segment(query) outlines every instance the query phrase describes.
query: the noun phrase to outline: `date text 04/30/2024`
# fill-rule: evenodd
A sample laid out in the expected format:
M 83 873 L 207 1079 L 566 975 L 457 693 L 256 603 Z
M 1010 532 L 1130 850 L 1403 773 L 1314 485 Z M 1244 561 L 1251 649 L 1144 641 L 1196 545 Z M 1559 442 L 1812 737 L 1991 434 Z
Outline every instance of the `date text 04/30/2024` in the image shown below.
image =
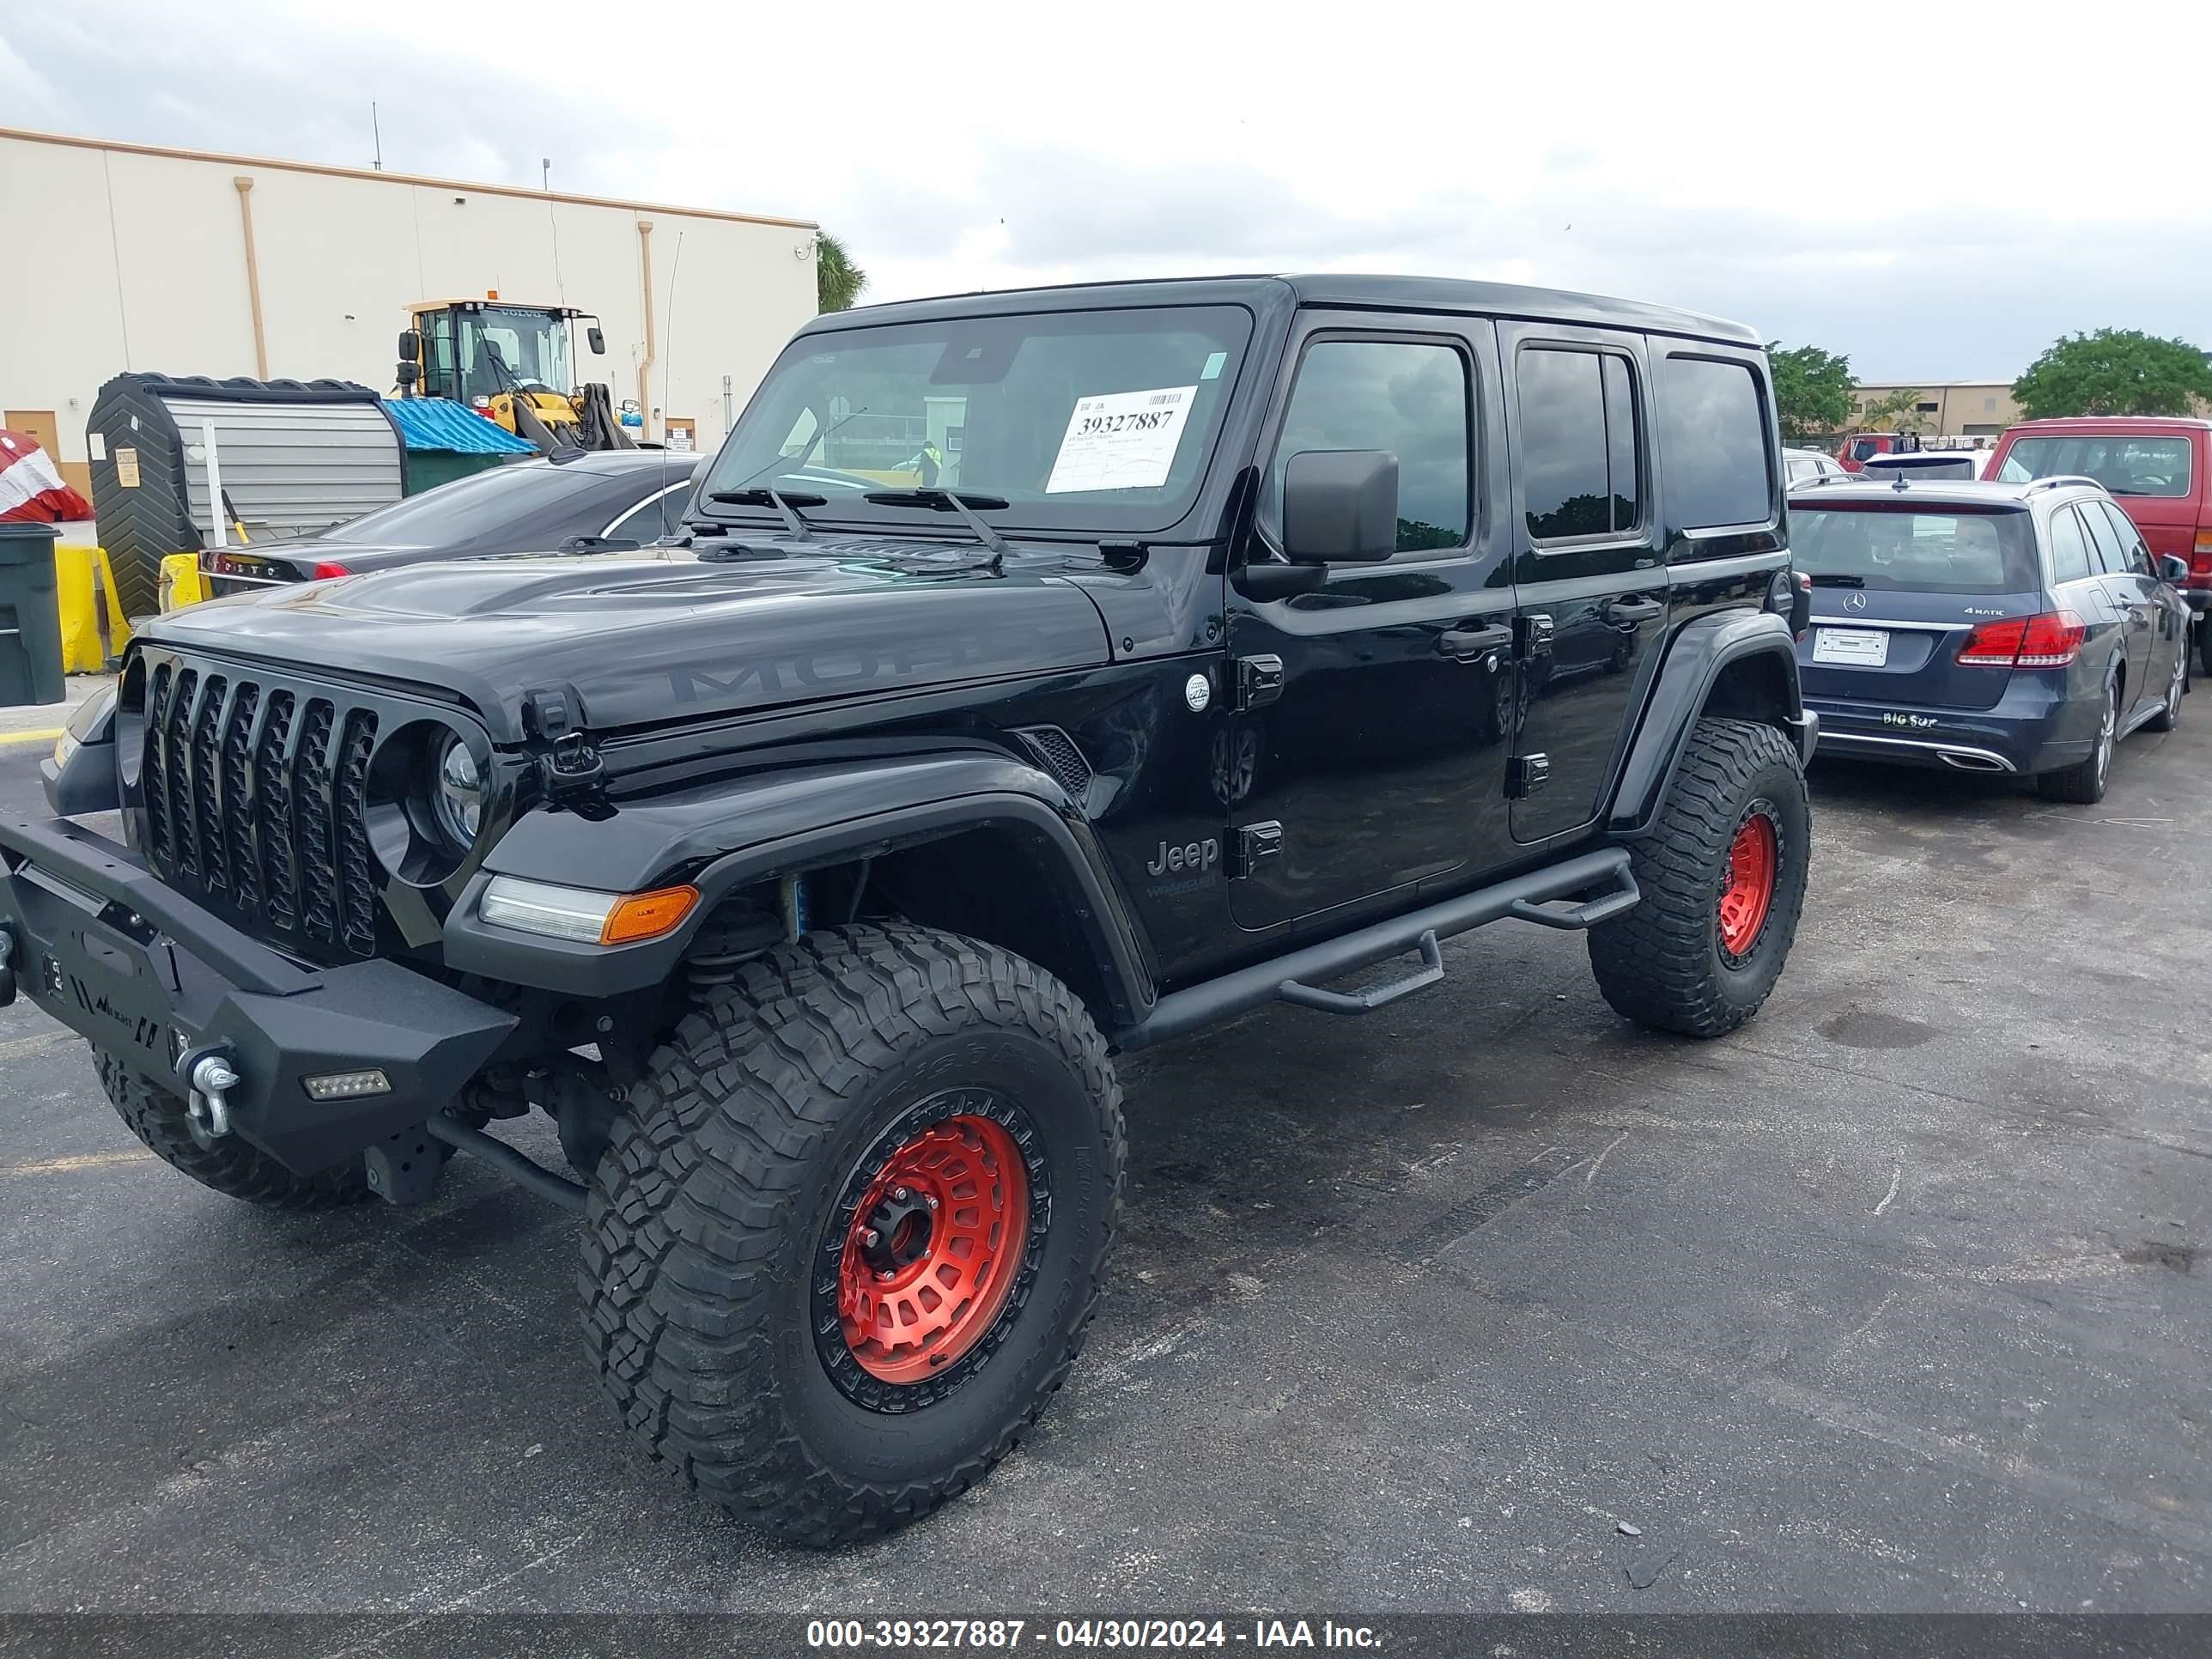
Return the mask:
M 1242 1646 L 1263 1649 L 1319 1648 L 1370 1650 L 1381 1647 L 1380 1634 L 1368 1626 L 1293 1619 L 1254 1619 L 1243 1626 L 1221 1620 L 1096 1619 L 1047 1620 L 935 1619 L 932 1620 L 828 1620 L 810 1621 L 805 1632 L 808 1647 L 824 1650 L 897 1649 L 1019 1649 L 1026 1643 L 1048 1644 L 1055 1649 L 1168 1650 Z

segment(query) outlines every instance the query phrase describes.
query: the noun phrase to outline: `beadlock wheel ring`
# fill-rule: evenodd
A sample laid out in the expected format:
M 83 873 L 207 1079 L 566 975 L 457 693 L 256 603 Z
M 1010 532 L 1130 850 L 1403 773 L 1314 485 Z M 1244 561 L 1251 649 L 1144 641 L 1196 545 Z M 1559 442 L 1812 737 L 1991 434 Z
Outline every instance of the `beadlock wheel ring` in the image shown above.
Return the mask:
M 1771 914 L 1781 864 L 1781 831 L 1771 802 L 1753 801 L 1738 825 L 1729 848 L 1727 877 L 1717 903 L 1717 927 L 1722 955 L 1731 965 L 1740 963 L 1756 949 Z
M 815 1285 L 817 1346 L 832 1377 L 851 1398 L 877 1409 L 900 1410 L 930 1402 L 963 1381 L 1003 1338 L 1033 1278 L 1048 1210 L 1042 1163 L 1033 1130 L 1019 1108 L 989 1091 L 963 1091 L 933 1097 L 902 1115 L 854 1169 L 824 1233 L 822 1272 Z

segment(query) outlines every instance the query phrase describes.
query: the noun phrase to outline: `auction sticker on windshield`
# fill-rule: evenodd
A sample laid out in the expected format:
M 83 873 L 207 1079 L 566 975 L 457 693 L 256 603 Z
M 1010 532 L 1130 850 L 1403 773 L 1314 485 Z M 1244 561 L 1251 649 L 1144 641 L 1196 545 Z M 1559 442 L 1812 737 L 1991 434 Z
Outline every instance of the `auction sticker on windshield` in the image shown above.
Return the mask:
M 1047 494 L 1156 488 L 1165 483 L 1198 387 L 1192 386 L 1087 396 L 1077 401 L 1046 488 Z

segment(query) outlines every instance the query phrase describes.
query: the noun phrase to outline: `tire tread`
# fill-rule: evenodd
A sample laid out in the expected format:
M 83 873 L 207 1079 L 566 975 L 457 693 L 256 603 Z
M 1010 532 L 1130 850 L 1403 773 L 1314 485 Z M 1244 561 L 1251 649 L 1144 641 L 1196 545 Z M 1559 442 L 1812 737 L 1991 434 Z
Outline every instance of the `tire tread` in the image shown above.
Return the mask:
M 1127 1156 L 1119 1088 L 1103 1036 L 1066 985 L 1022 957 L 961 937 L 895 922 L 817 932 L 757 958 L 685 1018 L 652 1058 L 592 1181 L 579 1276 L 587 1346 L 617 1412 L 652 1455 L 696 1491 L 795 1544 L 820 1547 L 893 1530 L 978 1484 L 1015 1445 L 1067 1377 L 1100 1297 L 1114 1230 L 1113 1212 L 1084 1266 L 1079 1310 L 1068 1341 L 1014 1416 L 980 1453 L 927 1480 L 894 1486 L 854 1482 L 816 1456 L 779 1409 L 774 1352 L 781 1300 L 778 1261 L 813 1223 L 804 1200 L 816 1171 L 865 1091 L 910 1043 L 933 1034 L 980 1025 L 1017 1024 L 1058 1048 L 1103 1109 L 1107 1170 L 1118 1196 Z
M 1700 1037 L 1717 1036 L 1741 1026 L 1762 1006 L 1772 982 L 1748 1004 L 1731 997 L 1717 969 L 1712 941 L 1715 865 L 1726 860 L 1741 807 L 1756 778 L 1778 766 L 1785 770 L 1800 804 L 1807 791 L 1796 751 L 1779 731 L 1764 723 L 1708 717 L 1697 720 L 1652 830 L 1632 846 L 1632 869 L 1644 899 L 1626 915 L 1592 930 L 1589 937 L 1592 969 L 1606 1000 L 1617 1012 L 1642 1024 Z M 1761 949 L 1772 948 L 1786 957 L 1799 921 L 1803 889 L 1802 872 L 1786 893 L 1778 888 Z

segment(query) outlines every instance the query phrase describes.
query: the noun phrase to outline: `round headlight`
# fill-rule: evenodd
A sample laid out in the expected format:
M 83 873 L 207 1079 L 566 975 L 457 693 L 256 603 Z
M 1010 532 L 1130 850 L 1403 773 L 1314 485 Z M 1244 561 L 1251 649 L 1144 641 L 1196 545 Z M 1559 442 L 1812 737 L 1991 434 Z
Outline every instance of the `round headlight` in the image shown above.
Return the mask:
M 482 824 L 485 793 L 482 774 L 466 743 L 457 736 L 448 739 L 437 758 L 432 798 L 440 827 L 459 847 L 465 849 L 474 844 Z

